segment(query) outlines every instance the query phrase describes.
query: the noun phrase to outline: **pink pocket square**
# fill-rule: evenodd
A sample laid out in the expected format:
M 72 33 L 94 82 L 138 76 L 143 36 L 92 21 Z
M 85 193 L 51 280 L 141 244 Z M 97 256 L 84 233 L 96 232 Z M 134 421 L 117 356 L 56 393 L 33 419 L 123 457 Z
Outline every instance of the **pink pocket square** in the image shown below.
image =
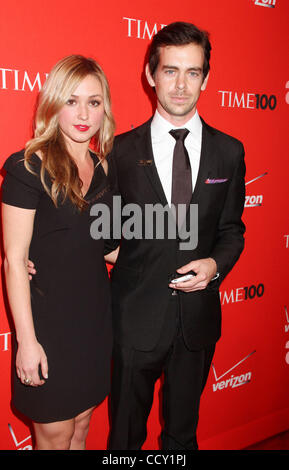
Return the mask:
M 213 184 L 222 183 L 228 181 L 228 178 L 218 179 L 211 179 L 207 178 L 205 182 L 205 184 Z

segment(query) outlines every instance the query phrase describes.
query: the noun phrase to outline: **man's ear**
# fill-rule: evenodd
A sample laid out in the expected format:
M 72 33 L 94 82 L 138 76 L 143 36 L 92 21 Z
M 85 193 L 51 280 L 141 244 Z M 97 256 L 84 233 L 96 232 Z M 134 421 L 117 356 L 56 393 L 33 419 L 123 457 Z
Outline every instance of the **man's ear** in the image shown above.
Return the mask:
M 209 71 L 208 73 L 202 84 L 201 89 L 201 91 L 204 91 L 206 88 L 209 77 Z
M 145 72 L 146 76 L 148 82 L 151 87 L 155 87 L 155 82 L 152 76 L 151 75 L 149 67 L 149 64 L 147 63 L 145 68 Z

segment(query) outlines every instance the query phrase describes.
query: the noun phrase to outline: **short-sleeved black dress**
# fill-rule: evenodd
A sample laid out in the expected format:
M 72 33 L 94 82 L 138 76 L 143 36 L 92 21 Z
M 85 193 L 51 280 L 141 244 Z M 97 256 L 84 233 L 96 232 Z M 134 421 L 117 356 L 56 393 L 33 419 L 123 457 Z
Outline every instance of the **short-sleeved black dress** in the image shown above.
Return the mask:
M 93 204 L 98 203 L 112 205 L 112 180 L 105 173 L 101 164 L 97 165 L 86 197 L 89 206 L 82 213 L 67 199 L 56 207 L 41 183 L 40 176 L 41 161 L 36 154 L 32 155 L 33 174 L 26 170 L 23 159 L 24 151 L 12 155 L 6 160 L 4 167 L 7 172 L 3 184 L 2 202 L 14 206 L 29 209 L 36 209 L 33 234 L 30 248 L 29 257 L 35 264 L 37 272 L 30 283 L 32 312 L 38 342 L 43 346 L 48 359 L 48 378 L 43 386 L 35 387 L 28 387 L 22 384 L 15 373 L 13 382 L 12 403 L 22 413 L 34 421 L 45 423 L 70 419 L 89 408 L 98 404 L 108 395 L 110 387 L 110 372 L 112 341 L 111 306 L 109 278 L 104 258 L 104 240 L 94 240 L 90 234 L 90 226 L 94 219 L 90 215 L 90 209 Z M 96 166 L 99 159 L 91 152 Z

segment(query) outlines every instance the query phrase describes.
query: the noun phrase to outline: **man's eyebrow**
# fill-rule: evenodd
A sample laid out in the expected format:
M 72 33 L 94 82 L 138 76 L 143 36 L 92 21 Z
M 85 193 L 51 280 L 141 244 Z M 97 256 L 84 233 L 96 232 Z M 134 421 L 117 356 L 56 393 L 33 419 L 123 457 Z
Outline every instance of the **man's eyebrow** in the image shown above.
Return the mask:
M 162 69 L 170 69 L 179 70 L 179 67 L 171 65 L 163 65 Z M 198 71 L 202 72 L 204 70 L 200 67 L 196 66 L 194 67 L 190 67 L 186 70 L 191 71 Z
M 196 67 L 191 67 L 187 70 L 199 71 L 202 72 L 203 70 L 203 68 L 201 67 L 194 66 Z
M 162 69 L 163 68 L 178 69 L 178 67 L 177 66 L 169 65 L 163 65 Z

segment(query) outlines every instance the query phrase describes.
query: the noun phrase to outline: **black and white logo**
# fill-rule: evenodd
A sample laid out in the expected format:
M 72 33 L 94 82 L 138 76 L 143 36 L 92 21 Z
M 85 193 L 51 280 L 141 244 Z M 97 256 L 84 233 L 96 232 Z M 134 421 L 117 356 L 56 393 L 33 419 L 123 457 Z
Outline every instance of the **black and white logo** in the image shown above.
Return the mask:
M 285 101 L 288 105 L 289 103 L 289 90 L 288 92 L 286 92 L 285 97 Z M 289 89 L 289 81 L 287 81 L 285 87 L 287 89 Z
M 286 333 L 289 332 L 289 317 L 288 313 L 287 306 L 284 307 L 286 320 L 285 325 L 285 331 Z
M 214 392 L 230 388 L 233 389 L 243 385 L 247 384 L 251 381 L 252 377 L 252 372 L 248 371 L 239 375 L 230 374 L 229 378 L 228 375 L 230 373 L 255 353 L 255 350 L 235 364 L 229 369 L 219 376 L 217 376 L 216 369 L 213 363 L 212 367 L 215 379 L 215 382 L 212 387 Z M 227 377 L 223 380 L 220 380 L 225 377 Z
M 231 291 L 220 291 L 220 299 L 221 305 L 223 305 L 245 301 L 259 298 L 264 295 L 265 287 L 263 283 L 259 283 L 258 285 L 253 285 L 231 289 Z
M 12 424 L 8 424 L 8 428 L 12 437 L 12 438 L 17 450 L 32 450 L 32 447 L 31 442 L 29 445 L 28 441 L 31 440 L 31 435 L 30 435 L 19 441 L 18 440 L 11 425 Z M 24 442 L 25 444 L 23 448 L 23 446 Z
M 0 352 L 5 352 L 10 350 L 11 342 L 11 332 L 6 332 L 4 333 L 0 333 Z
M 35 90 L 39 92 L 48 76 L 48 73 L 43 73 L 39 72 L 35 73 L 25 70 L 20 70 L 9 68 L 4 67 L 0 68 L 0 90 L 27 91 L 33 92 Z
M 123 17 L 123 19 L 127 24 L 127 37 L 132 38 L 143 39 L 147 39 L 151 40 L 154 35 L 160 30 L 167 25 L 165 24 L 158 24 L 160 23 L 149 24 L 148 21 L 141 19 L 127 17 Z
M 263 195 L 261 194 L 254 194 L 252 195 L 246 195 L 245 198 L 245 207 L 257 207 L 262 205 L 263 201 Z M 258 180 L 268 174 L 268 172 L 264 172 L 264 173 L 260 175 L 245 183 L 246 186 Z
M 276 4 L 276 0 L 254 0 L 255 4 L 255 5 L 260 6 L 272 8 L 274 8 Z
M 228 108 L 235 108 L 253 110 L 253 109 L 260 110 L 269 110 L 274 111 L 277 105 L 277 99 L 276 95 L 270 95 L 265 93 L 241 92 L 234 91 L 230 90 L 217 90 L 221 95 L 221 107 Z

